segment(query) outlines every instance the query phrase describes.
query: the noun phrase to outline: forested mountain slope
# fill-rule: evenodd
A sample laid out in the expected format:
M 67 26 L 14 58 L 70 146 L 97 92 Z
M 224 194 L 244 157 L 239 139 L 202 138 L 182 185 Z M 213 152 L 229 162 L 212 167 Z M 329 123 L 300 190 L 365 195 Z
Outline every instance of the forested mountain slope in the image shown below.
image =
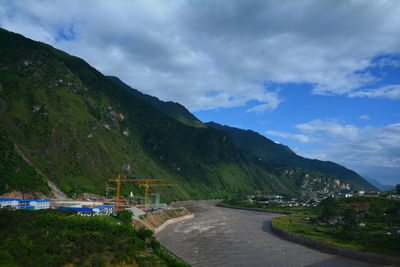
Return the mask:
M 299 170 L 295 176 L 288 175 L 292 170 L 262 161 L 236 144 L 228 133 L 209 127 L 205 127 L 184 108 L 176 113 L 167 112 L 162 103 L 155 104 L 132 92 L 106 77 L 81 59 L 67 54 L 48 45 L 30 40 L 20 35 L 0 29 L 0 118 L 2 138 L 0 142 L 2 156 L 0 162 L 0 194 L 15 190 L 27 192 L 37 191 L 45 193 L 49 192 L 46 182 L 50 180 L 71 197 L 87 192 L 104 195 L 107 189 L 116 185 L 105 182 L 119 173 L 129 177 L 146 178 L 163 178 L 168 183 L 177 183 L 178 187 L 159 189 L 166 200 L 222 197 L 240 193 L 251 193 L 257 190 L 265 190 L 275 193 L 291 195 L 300 193 L 299 182 L 309 190 L 313 190 L 311 183 L 304 183 L 303 177 L 315 177 L 314 182 L 322 176 L 317 173 L 309 173 Z M 142 193 L 138 186 L 128 182 L 122 186 L 122 194 L 130 192 Z M 330 176 L 324 180 L 337 190 Z M 186 114 L 187 121 L 181 119 L 172 114 Z M 320 188 L 321 184 L 315 184 L 315 188 Z M 175 110 L 178 104 L 172 103 Z
M 69 55 L 42 43 L 32 41 L 20 35 L 0 30 L 0 117 L 2 132 L 8 147 L 18 147 L 18 152 L 36 171 L 43 181 L 50 179 L 63 191 L 72 196 L 86 191 L 104 195 L 107 185 L 106 180 L 120 173 L 133 177 L 165 178 L 167 182 L 179 183 L 178 188 L 169 188 L 163 191 L 163 195 L 170 199 L 221 197 L 225 195 L 240 192 L 252 192 L 257 189 L 269 188 L 273 192 L 291 193 L 290 182 L 271 174 L 234 144 L 227 134 L 211 128 L 189 126 L 174 119 L 112 82 L 81 59 Z M 0 189 L 0 193 L 14 190 L 39 190 L 46 192 L 41 186 L 27 188 L 16 184 L 4 183 Z M 5 158 L 1 158 L 3 166 L 9 165 L 27 179 L 33 179 L 31 173 L 25 172 L 18 162 L 11 163 Z M 138 188 L 130 184 L 125 184 L 122 190 L 140 192 Z M 1 171 L 2 180 L 7 180 L 6 174 Z

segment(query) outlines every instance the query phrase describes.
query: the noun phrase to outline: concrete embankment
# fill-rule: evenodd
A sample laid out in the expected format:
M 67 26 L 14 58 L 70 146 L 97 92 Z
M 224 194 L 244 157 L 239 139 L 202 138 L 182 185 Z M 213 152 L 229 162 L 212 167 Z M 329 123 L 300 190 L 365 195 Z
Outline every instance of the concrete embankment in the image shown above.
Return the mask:
M 272 232 L 287 240 L 315 249 L 325 252 L 330 253 L 368 262 L 380 264 L 387 264 L 391 265 L 400 266 L 400 257 L 396 257 L 392 256 L 384 255 L 368 252 L 347 248 L 337 246 L 325 243 L 321 241 L 303 236 L 294 233 L 288 232 L 282 229 L 275 226 L 271 223 L 271 228 Z
M 194 214 L 188 214 L 183 216 L 171 219 L 170 219 L 166 221 L 160 226 L 154 229 L 154 233 L 157 234 L 161 231 L 168 225 L 182 221 L 195 218 L 194 217 Z
M 138 228 L 143 227 L 147 228 L 151 230 L 156 234 L 166 227 L 168 225 L 177 222 L 193 218 L 194 214 L 190 213 L 186 208 L 174 208 L 172 209 L 166 209 L 157 211 L 139 216 L 139 219 L 133 220 L 133 225 Z

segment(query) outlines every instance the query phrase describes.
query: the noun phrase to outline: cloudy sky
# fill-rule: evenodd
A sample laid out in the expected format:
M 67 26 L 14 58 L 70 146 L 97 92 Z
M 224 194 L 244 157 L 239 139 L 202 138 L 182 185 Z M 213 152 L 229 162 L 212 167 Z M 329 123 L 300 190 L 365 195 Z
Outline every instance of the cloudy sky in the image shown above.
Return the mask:
M 105 74 L 117 76 L 133 87 L 164 100 L 180 102 L 201 119 L 257 131 L 271 139 L 288 145 L 300 155 L 337 162 L 385 184 L 400 184 L 400 1 L 396 0 L 334 0 L 318 1 L 272 0 L 266 1 L 218 0 L 131 1 L 103 0 L 0 0 L 0 27 L 52 45 L 69 53 L 83 58 Z

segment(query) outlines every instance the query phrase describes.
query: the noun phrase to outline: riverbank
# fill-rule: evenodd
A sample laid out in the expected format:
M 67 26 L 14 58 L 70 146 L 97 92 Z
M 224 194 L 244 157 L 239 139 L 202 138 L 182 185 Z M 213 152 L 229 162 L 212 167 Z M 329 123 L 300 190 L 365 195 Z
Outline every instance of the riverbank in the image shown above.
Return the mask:
M 226 208 L 236 209 L 252 211 L 262 212 L 271 213 L 281 214 L 288 215 L 293 214 L 293 212 L 278 210 L 272 210 L 257 208 L 243 207 L 237 206 L 233 206 L 220 203 L 219 203 L 215 206 Z

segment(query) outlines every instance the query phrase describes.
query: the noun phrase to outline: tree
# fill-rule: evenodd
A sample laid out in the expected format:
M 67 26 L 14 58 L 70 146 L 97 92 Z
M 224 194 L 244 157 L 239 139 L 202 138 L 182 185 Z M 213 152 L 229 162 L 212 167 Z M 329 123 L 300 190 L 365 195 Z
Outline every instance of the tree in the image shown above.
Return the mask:
M 339 204 L 337 200 L 331 197 L 324 199 L 320 204 L 321 210 L 318 219 L 325 221 L 327 221 L 334 218 L 338 214 L 338 210 Z
M 399 193 L 400 195 L 400 184 L 397 184 L 395 188 L 398 195 Z
M 337 214 L 337 212 L 336 208 L 331 207 L 327 206 L 324 206 L 322 209 L 322 210 L 319 217 L 317 218 L 323 221 L 329 221 L 329 220 L 334 218 Z
M 358 224 L 359 223 L 359 219 L 357 211 L 354 207 L 347 207 L 344 211 L 343 221 L 345 225 L 349 227 L 350 229 L 354 229 Z
M 384 216 L 384 207 L 383 207 L 377 203 L 373 203 L 369 211 L 369 212 L 376 221 L 382 221 Z
M 121 210 L 117 212 L 117 214 L 116 218 L 124 224 L 130 225 L 132 222 L 132 212 L 128 210 Z

